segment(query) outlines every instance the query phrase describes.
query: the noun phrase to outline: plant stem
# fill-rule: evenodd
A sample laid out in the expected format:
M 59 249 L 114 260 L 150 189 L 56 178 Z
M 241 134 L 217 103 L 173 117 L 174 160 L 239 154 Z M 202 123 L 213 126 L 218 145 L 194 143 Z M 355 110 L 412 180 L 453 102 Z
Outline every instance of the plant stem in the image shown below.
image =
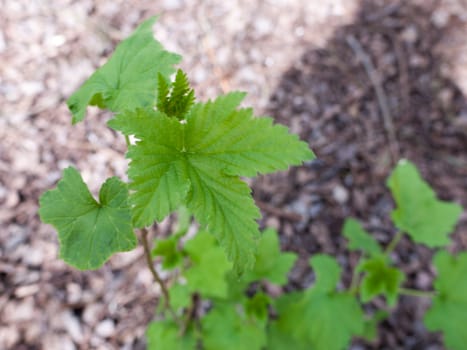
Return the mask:
M 180 321 L 178 317 L 173 309 L 170 304 L 170 296 L 167 287 L 164 282 L 155 269 L 153 263 L 150 249 L 148 241 L 148 230 L 145 228 L 141 228 L 141 237 L 145 255 L 146 263 L 154 278 L 160 286 L 164 297 L 164 304 L 165 308 L 169 311 L 176 323 L 180 325 Z
M 385 255 L 388 256 L 392 253 L 399 242 L 403 236 L 403 232 L 399 231 L 398 231 L 391 241 L 387 247 L 385 251 Z
M 190 307 L 186 311 L 186 316 L 183 323 L 179 333 L 180 336 L 186 335 L 185 334 L 189 326 L 191 321 L 196 318 L 196 312 L 198 308 L 199 300 L 199 296 L 196 294 L 192 294 L 191 299 L 192 299 Z
M 129 147 L 131 143 L 130 142 L 129 136 L 128 135 L 124 135 L 127 147 Z
M 403 295 L 418 297 L 431 298 L 435 297 L 438 294 L 434 291 L 423 291 L 414 289 L 404 288 L 399 288 L 399 293 Z
M 360 282 L 360 273 L 357 269 L 361 261 L 361 257 L 360 257 L 356 265 L 355 267 L 354 265 L 351 282 L 349 289 L 349 290 L 352 295 L 356 295 L 358 291 Z

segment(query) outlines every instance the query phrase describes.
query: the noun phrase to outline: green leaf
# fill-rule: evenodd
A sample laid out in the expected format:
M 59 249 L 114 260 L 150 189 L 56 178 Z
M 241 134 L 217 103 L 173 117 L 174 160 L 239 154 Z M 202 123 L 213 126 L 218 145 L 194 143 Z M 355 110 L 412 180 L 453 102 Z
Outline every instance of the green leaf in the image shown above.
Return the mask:
M 248 298 L 245 303 L 245 310 L 248 316 L 250 315 L 263 322 L 267 322 L 268 316 L 268 305 L 271 304 L 271 298 L 266 294 L 262 292 L 257 292 L 252 298 Z
M 238 308 L 235 304 L 222 304 L 218 303 L 202 320 L 202 341 L 204 350 L 236 350 L 240 349 L 257 350 L 263 349 L 266 344 L 266 336 L 263 323 L 259 321 L 254 317 L 248 317 L 243 310 Z
M 115 112 L 153 106 L 157 97 L 157 79 L 158 73 L 167 79 L 174 70 L 173 66 L 181 61 L 181 56 L 166 51 L 159 42 L 154 39 L 152 29 L 157 17 L 151 17 L 140 25 L 133 34 L 118 45 L 112 57 L 85 82 L 67 101 L 69 108 L 73 115 L 72 123 L 76 123 L 84 119 L 87 105 L 95 105 Z
M 149 350 L 196 350 L 196 339 L 191 328 L 181 336 L 178 326 L 172 321 L 162 320 L 160 321 L 155 321 L 150 323 L 146 332 L 146 335 L 148 343 L 147 348 Z
M 279 315 L 278 319 L 269 322 L 267 330 L 267 350 L 282 350 L 286 349 L 301 350 L 310 350 L 310 340 L 306 337 L 299 337 L 294 333 L 297 325 L 301 325 L 303 321 L 303 315 L 299 313 L 297 305 L 302 305 L 304 293 L 300 292 L 291 292 L 283 295 L 274 301 L 275 308 Z
M 192 222 L 192 215 L 190 211 L 184 206 L 181 206 L 177 211 L 177 225 L 175 233 L 175 236 L 180 237 L 184 236 L 188 231 Z
M 59 182 L 56 189 L 48 191 L 41 196 L 39 213 L 42 221 L 51 224 L 57 229 L 60 243 L 60 256 L 67 263 L 79 269 L 97 269 L 115 252 L 127 251 L 135 248 L 137 243 L 131 223 L 131 214 L 128 202 L 128 191 L 125 184 L 115 177 L 109 178 L 103 185 L 99 194 L 99 203 L 92 196 L 77 170 L 70 167 L 64 170 L 63 177 Z
M 130 188 L 133 192 L 130 199 L 134 207 L 133 215 L 136 228 L 145 226 L 163 218 L 184 202 L 196 219 L 211 233 L 215 235 L 239 274 L 254 266 L 255 241 L 259 234 L 257 220 L 260 214 L 252 199 L 250 188 L 238 177 L 283 169 L 289 164 L 297 164 L 313 156 L 306 143 L 299 141 L 297 137 L 288 133 L 286 127 L 273 126 L 270 118 L 253 118 L 250 110 L 236 109 L 244 95 L 238 92 L 217 98 L 214 102 L 198 103 L 192 107 L 185 120 L 181 122 L 162 113 L 146 109 L 130 113 L 120 113 L 109 125 L 127 135 L 133 135 L 140 141 L 130 146 L 127 156 L 131 159 L 129 167 Z
M 363 333 L 364 327 L 364 316 L 359 304 L 354 296 L 347 292 L 336 292 L 335 287 L 340 278 L 341 270 L 334 258 L 324 255 L 316 255 L 310 260 L 317 276 L 317 280 L 314 286 L 301 295 L 285 296 L 286 302 L 279 301 L 276 305 L 279 316 L 278 320 L 272 323 L 272 328 L 282 334 L 274 335 L 280 344 L 287 344 L 287 340 L 293 345 L 292 349 L 339 350 L 347 349 L 352 337 Z M 271 349 L 279 349 L 281 348 L 272 346 Z
M 366 317 L 363 331 L 359 336 L 369 342 L 373 342 L 377 340 L 378 336 L 378 324 L 389 316 L 389 312 L 382 310 L 378 310 L 374 315 L 369 318 L 367 318 Z
M 189 255 L 191 262 L 191 266 L 184 274 L 187 281 L 188 287 L 191 292 L 198 292 L 204 297 L 225 298 L 228 294 L 228 285 L 226 279 L 226 273 L 232 269 L 232 265 L 227 259 L 222 249 L 218 246 L 214 237 L 206 232 L 199 231 L 194 238 L 186 242 L 184 249 Z
M 439 251 L 434 258 L 434 264 L 437 270 L 438 275 L 434 282 L 435 289 L 438 293 L 433 299 L 432 305 L 425 315 L 424 322 L 427 327 L 430 331 L 442 331 L 444 336 L 444 341 L 448 349 L 461 350 L 465 349 L 467 342 L 467 333 L 464 328 L 467 323 L 467 253 L 462 253 L 457 256 L 453 256 L 445 251 Z
M 176 75 L 175 80 L 170 87 L 163 76 L 159 74 L 158 91 L 159 89 L 157 105 L 158 110 L 169 116 L 172 116 L 182 120 L 186 114 L 194 104 L 195 100 L 194 90 L 190 88 L 188 79 L 185 73 L 179 69 Z
M 381 248 L 377 241 L 364 229 L 358 221 L 352 218 L 346 218 L 343 228 L 343 234 L 349 241 L 348 246 L 349 250 L 359 250 L 371 256 L 377 255 L 381 253 Z
M 401 160 L 389 178 L 387 183 L 391 191 L 398 208 L 393 211 L 391 217 L 395 224 L 402 232 L 406 232 L 415 242 L 424 244 L 430 247 L 440 247 L 448 245 L 450 242 L 448 235 L 452 232 L 463 209 L 457 204 L 441 201 L 437 199 L 435 194 L 431 188 L 421 177 L 416 167 L 410 162 L 406 160 Z
M 177 223 L 175 231 L 171 236 L 165 239 L 156 239 L 155 246 L 151 253 L 153 257 L 159 256 L 162 257 L 162 267 L 165 269 L 172 269 L 180 265 L 183 261 L 183 255 L 179 246 L 180 238 L 186 234 L 190 226 L 192 217 L 191 213 L 182 205 L 177 211 Z
M 305 160 L 312 160 L 315 156 L 306 143 L 300 141 L 296 135 L 288 133 L 287 128 L 281 125 L 273 125 L 273 120 L 267 117 L 255 118 L 251 109 L 235 109 L 246 94 L 235 92 L 217 98 L 214 102 L 199 103 L 194 106 L 187 117 L 186 146 L 191 152 L 195 153 L 204 160 L 215 163 L 218 169 L 222 169 L 226 173 L 234 175 L 252 177 L 260 173 L 264 174 L 280 170 L 286 170 L 289 165 L 299 165 Z
M 189 286 L 186 284 L 174 283 L 169 289 L 170 303 L 172 307 L 176 310 L 183 308 L 187 308 L 192 300 L 191 292 Z M 161 301 L 160 305 L 164 310 L 164 305 Z
M 131 180 L 129 187 L 133 192 L 130 197 L 130 201 L 133 206 L 133 217 L 135 227 L 142 227 L 151 225 L 155 220 L 162 221 L 168 214 L 176 209 L 183 203 L 190 185 L 186 168 L 186 163 L 180 150 L 183 149 L 183 125 L 177 120 L 155 111 L 141 109 L 134 112 L 117 115 L 114 120 L 109 122 L 109 126 L 121 131 L 125 134 L 133 134 L 142 139 L 135 145 L 130 146 L 127 155 L 131 160 L 129 166 L 128 175 Z
M 387 259 L 383 254 L 364 261 L 359 267 L 358 270 L 366 273 L 362 281 L 360 289 L 360 294 L 362 302 L 366 303 L 379 294 L 384 294 L 387 302 L 389 306 L 394 306 L 397 300 L 399 288 L 402 283 L 405 279 L 405 276 L 399 269 L 389 266 Z
M 152 251 L 152 256 L 162 256 L 162 267 L 165 269 L 172 269 L 178 266 L 182 261 L 183 256 L 177 247 L 178 245 L 178 239 L 176 236 L 172 236 L 166 239 L 158 239 L 155 244 L 155 248 Z
M 331 293 L 336 289 L 336 285 L 339 281 L 341 277 L 341 268 L 338 264 L 334 257 L 327 255 L 322 254 L 318 254 L 310 259 L 310 264 L 315 272 L 315 276 L 316 281 L 312 289 L 314 293 Z
M 254 264 L 254 256 L 256 248 L 256 240 L 259 235 L 258 225 L 256 221 L 260 216 L 259 210 L 255 205 L 248 186 L 237 177 L 228 176 L 219 171 L 215 165 L 206 160 L 196 159 L 196 156 L 192 156 L 187 167 L 192 186 L 187 199 L 189 209 L 193 212 L 195 217 L 208 231 L 216 236 L 222 247 L 226 250 L 229 260 L 234 263 L 234 267 L 238 274 L 242 274 L 247 269 L 251 269 Z
M 256 255 L 256 262 L 253 270 L 248 272 L 246 278 L 250 281 L 255 281 L 263 279 L 266 279 L 272 283 L 280 285 L 285 285 L 288 281 L 287 277 L 298 256 L 294 253 L 281 253 L 279 240 L 277 232 L 272 229 L 264 230 L 258 243 L 258 249 Z

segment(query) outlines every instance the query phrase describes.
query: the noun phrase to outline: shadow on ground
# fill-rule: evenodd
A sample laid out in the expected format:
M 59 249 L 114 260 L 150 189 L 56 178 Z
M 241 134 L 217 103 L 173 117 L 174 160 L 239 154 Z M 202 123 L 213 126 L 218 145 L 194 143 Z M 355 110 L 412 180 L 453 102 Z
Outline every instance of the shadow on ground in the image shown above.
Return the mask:
M 275 208 L 285 208 L 302 216 L 302 220 L 295 220 L 286 212 L 279 215 L 281 219 L 269 217 L 266 209 L 264 224 L 280 225 L 284 248 L 297 251 L 305 258 L 317 252 L 329 253 L 338 256 L 347 271 L 344 284 L 349 284 L 349 266 L 354 266 L 357 257 L 345 252 L 345 241 L 340 233 L 343 220 L 349 216 L 358 217 L 382 243 L 388 242 L 395 231 L 388 219 L 393 203 L 384 182 L 398 158 L 407 158 L 416 163 L 423 175 L 442 199 L 455 201 L 467 207 L 467 102 L 458 87 L 445 74 L 446 63 L 438 50 L 449 26 L 439 27 L 434 19 L 437 4 L 427 2 L 423 6 L 409 5 L 405 1 L 383 1 L 362 1 L 355 23 L 338 29 L 323 49 L 310 48 L 285 74 L 270 100 L 269 112 L 278 122 L 286 124 L 308 141 L 319 158 L 311 164 L 287 173 L 260 179 L 254 184 L 255 196 L 259 201 L 268 202 Z M 404 297 L 391 317 L 380 326 L 379 340 L 373 344 L 355 343 L 367 349 L 437 349 L 441 347 L 438 336 L 426 332 L 421 321 L 427 302 Z M 430 289 L 433 271 L 430 267 L 431 251 L 405 240 L 397 248 L 397 259 L 409 278 L 405 286 L 424 289 Z M 313 277 L 305 263 L 295 270 L 291 278 L 290 288 L 300 288 L 307 285 Z M 467 249 L 467 221 L 464 215 L 456 230 L 454 251 Z M 383 300 L 377 300 L 374 304 L 382 304 Z

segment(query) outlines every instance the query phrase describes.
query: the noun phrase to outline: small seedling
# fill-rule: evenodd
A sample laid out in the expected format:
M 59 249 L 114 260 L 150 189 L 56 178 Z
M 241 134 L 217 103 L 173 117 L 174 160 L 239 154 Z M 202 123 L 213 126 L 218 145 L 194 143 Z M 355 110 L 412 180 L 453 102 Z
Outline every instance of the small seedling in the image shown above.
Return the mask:
M 208 350 L 269 349 L 273 350 L 296 349 L 338 350 L 347 348 L 353 337 L 375 339 L 377 323 L 389 315 L 386 309 L 367 316 L 361 305 L 382 294 L 391 308 L 403 294 L 433 298 L 433 303 L 423 319 L 428 329 L 443 332 L 446 345 L 451 349 L 465 349 L 467 333 L 462 330 L 467 321 L 467 252 L 455 257 L 443 250 L 435 255 L 434 263 L 438 272 L 433 291 L 420 291 L 404 288 L 405 274 L 391 262 L 391 254 L 404 233 L 415 242 L 436 249 L 445 247 L 462 210 L 458 205 L 439 201 L 429 186 L 423 181 L 414 165 L 407 161 L 400 161 L 387 182 L 397 206 L 390 216 L 399 231 L 385 249 L 354 219 L 347 219 L 342 232 L 349 241 L 348 249 L 361 253 L 360 261 L 354 271 L 352 283 L 346 289 L 340 282 L 342 270 L 334 257 L 321 254 L 314 255 L 309 261 L 317 279 L 309 289 L 271 296 L 270 285 L 287 285 L 287 275 L 297 259 L 295 253 L 281 253 L 278 234 L 269 228 L 261 234 L 256 220 L 261 216 L 248 186 L 242 179 L 286 169 L 315 157 L 307 144 L 267 117 L 254 117 L 252 109 L 239 107 L 245 93 L 233 92 L 207 102 L 197 101 L 187 75 L 179 69 L 173 77 L 181 57 L 164 49 L 153 37 L 152 28 L 156 18 L 151 18 L 140 25 L 133 34 L 119 45 L 112 57 L 87 80 L 68 100 L 73 124 L 85 119 L 87 106 L 92 105 L 115 112 L 108 126 L 124 135 L 128 148 L 128 184 L 113 176 L 101 186 L 98 201 L 93 197 L 78 171 L 72 167 L 66 168 L 56 188 L 41 195 L 39 213 L 42 221 L 53 225 L 58 231 L 61 258 L 70 265 L 82 270 L 98 269 L 115 253 L 134 249 L 138 243 L 134 230 L 139 230 L 148 266 L 162 290 L 157 316 L 147 329 L 148 348 L 166 350 L 204 349 Z M 178 214 L 178 230 L 167 238 L 156 237 L 152 251 L 147 228 L 174 212 Z M 153 258 L 161 260 L 163 268 L 173 272 L 168 280 L 163 281 L 154 267 Z M 201 227 L 193 239 L 185 239 L 193 215 Z

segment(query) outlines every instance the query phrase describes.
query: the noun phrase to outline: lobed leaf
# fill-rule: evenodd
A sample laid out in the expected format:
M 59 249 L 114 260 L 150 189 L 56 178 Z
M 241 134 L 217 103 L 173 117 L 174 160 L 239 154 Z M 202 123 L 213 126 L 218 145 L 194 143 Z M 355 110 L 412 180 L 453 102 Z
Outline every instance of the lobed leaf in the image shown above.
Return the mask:
M 192 330 L 190 329 L 181 336 L 178 325 L 172 321 L 168 320 L 152 321 L 147 328 L 146 335 L 148 343 L 147 348 L 149 350 L 187 350 L 196 349 L 196 344 L 197 342 Z
M 402 271 L 394 267 L 389 266 L 387 259 L 384 255 L 380 255 L 366 260 L 358 267 L 359 271 L 365 272 L 365 276 L 363 278 L 360 289 L 360 294 L 362 302 L 367 303 L 376 296 L 380 294 L 384 294 L 388 305 L 390 306 L 394 306 L 397 300 L 399 293 L 399 288 L 405 279 L 405 276 Z
M 228 294 L 228 285 L 226 279 L 226 273 L 232 269 L 232 265 L 227 259 L 221 248 L 217 245 L 214 237 L 206 232 L 200 230 L 194 238 L 186 242 L 184 249 L 190 257 L 191 265 L 189 269 L 184 274 L 187 281 L 187 287 L 193 293 L 198 292 L 202 297 L 211 298 L 225 298 Z
M 81 270 L 98 268 L 115 252 L 127 251 L 136 247 L 137 240 L 133 232 L 130 207 L 128 203 L 128 191 L 126 185 L 115 177 L 109 178 L 100 189 L 99 197 L 100 203 L 93 198 L 78 172 L 75 168 L 70 167 L 64 170 L 63 177 L 59 182 L 56 189 L 48 191 L 41 196 L 39 213 L 42 221 L 53 225 L 57 230 L 60 243 L 60 256 L 67 263 Z
M 402 231 L 408 234 L 415 242 L 427 245 L 429 247 L 440 247 L 448 245 L 450 242 L 448 235 L 452 232 L 463 209 L 457 204 L 441 201 L 437 199 L 435 194 L 431 188 L 421 177 L 416 167 L 410 162 L 406 160 L 401 160 L 396 167 L 389 178 L 387 183 L 398 207 L 391 214 L 392 219 L 397 227 Z
M 245 278 L 250 281 L 256 281 L 265 279 L 272 283 L 280 285 L 285 285 L 288 281 L 287 277 L 289 272 L 297 259 L 297 255 L 295 253 L 287 252 L 281 252 L 278 234 L 274 229 L 267 229 L 262 232 L 261 237 L 258 243 L 258 249 L 255 256 L 256 258 L 256 262 L 252 270 L 246 273 Z
M 203 159 L 199 159 L 193 154 L 187 163 L 188 177 L 191 181 L 191 188 L 187 200 L 187 206 L 193 213 L 195 217 L 208 231 L 216 236 L 220 244 L 225 250 L 230 261 L 234 261 L 234 267 L 240 275 L 247 269 L 254 267 L 256 244 L 256 240 L 260 234 L 256 221 L 260 216 L 259 210 L 255 205 L 250 193 L 250 189 L 247 184 L 242 181 L 237 177 L 224 175 L 216 169 L 215 165 Z
M 109 122 L 110 126 L 128 135 L 132 134 L 141 139 L 134 145 L 129 146 L 127 157 L 131 159 L 129 166 L 128 175 L 131 181 L 129 187 L 132 192 L 130 196 L 130 201 L 133 206 L 133 217 L 135 227 L 142 227 L 151 225 L 156 220 L 161 221 L 171 212 L 178 208 L 184 201 L 190 186 L 186 166 L 182 152 L 183 146 L 183 125 L 176 119 L 170 118 L 163 113 L 141 109 L 135 112 L 118 114 L 113 121 Z
M 225 304 L 218 303 L 202 320 L 202 335 L 203 349 L 208 350 L 236 350 L 240 349 L 259 350 L 263 349 L 266 344 L 266 335 L 263 322 L 261 322 L 254 317 L 246 315 L 245 312 L 234 305 L 229 303 Z
M 316 255 L 310 260 L 317 277 L 315 285 L 302 294 L 292 294 L 281 297 L 276 305 L 279 316 L 278 320 L 272 322 L 270 334 L 271 338 L 270 349 L 282 349 L 288 344 L 287 348 L 299 349 L 330 350 L 340 350 L 347 349 L 352 337 L 363 333 L 365 322 L 363 313 L 355 297 L 347 292 L 336 292 L 335 287 L 340 278 L 341 270 L 334 258 L 324 255 Z
M 377 241 L 364 229 L 358 221 L 352 218 L 346 218 L 343 228 L 343 234 L 349 241 L 348 246 L 349 250 L 359 250 L 366 254 L 370 256 L 375 256 L 381 254 L 381 248 Z
M 464 328 L 467 323 L 467 252 L 462 253 L 457 256 L 453 256 L 445 251 L 439 251 L 434 258 L 434 264 L 437 270 L 438 274 L 434 282 L 435 289 L 438 293 L 433 299 L 431 308 L 426 312 L 424 319 L 424 323 L 430 331 L 443 331 L 444 341 L 448 349 L 459 350 L 464 350 L 467 343 L 467 333 Z
M 252 198 L 249 187 L 238 177 L 287 168 L 287 164 L 296 164 L 313 156 L 307 145 L 288 133 L 284 127 L 273 126 L 270 118 L 252 118 L 251 111 L 236 109 L 245 94 L 233 93 L 218 98 L 214 102 L 198 103 L 192 107 L 184 122 L 170 117 L 159 111 L 140 109 L 134 112 L 119 113 L 108 125 L 128 135 L 134 135 L 138 140 L 136 144 L 129 147 L 127 157 L 131 159 L 128 172 L 129 176 L 134 223 L 136 227 L 147 226 L 155 220 L 160 220 L 184 202 L 194 216 L 210 233 L 214 234 L 226 251 L 238 274 L 253 267 L 255 258 L 255 240 L 260 236 L 256 220 L 261 215 Z
M 174 70 L 173 66 L 179 63 L 181 59 L 179 55 L 166 51 L 159 42 L 154 39 L 152 28 L 156 21 L 156 17 L 152 17 L 145 21 L 126 39 L 119 44 L 110 59 L 100 68 L 94 72 L 88 80 L 68 99 L 67 104 L 73 116 L 72 120 L 73 124 L 83 120 L 85 116 L 87 105 L 93 105 L 116 112 L 121 112 L 127 110 L 133 110 L 137 108 L 152 107 L 157 97 L 157 79 L 158 73 L 167 79 Z
M 185 73 L 180 68 L 177 72 L 174 82 L 169 86 L 162 75 L 159 75 L 158 90 L 157 109 L 169 116 L 172 116 L 182 120 L 188 112 L 195 102 L 194 90 L 190 88 L 188 79 Z
M 154 256 L 158 256 L 162 257 L 162 267 L 165 269 L 172 269 L 180 265 L 183 257 L 177 246 L 178 244 L 178 239 L 174 236 L 164 239 L 158 239 L 155 244 L 155 246 L 151 253 L 153 257 Z
M 299 140 L 297 136 L 289 133 L 286 127 L 279 125 L 273 125 L 272 119 L 267 117 L 255 118 L 251 109 L 236 109 L 246 94 L 242 93 L 234 92 L 218 98 L 212 102 L 195 104 L 187 117 L 186 138 L 186 147 L 207 161 L 215 163 L 217 167 L 227 174 L 250 177 L 255 176 L 259 173 L 265 174 L 279 170 L 285 170 L 290 165 L 299 165 L 305 160 L 312 160 L 315 156 L 306 143 Z

